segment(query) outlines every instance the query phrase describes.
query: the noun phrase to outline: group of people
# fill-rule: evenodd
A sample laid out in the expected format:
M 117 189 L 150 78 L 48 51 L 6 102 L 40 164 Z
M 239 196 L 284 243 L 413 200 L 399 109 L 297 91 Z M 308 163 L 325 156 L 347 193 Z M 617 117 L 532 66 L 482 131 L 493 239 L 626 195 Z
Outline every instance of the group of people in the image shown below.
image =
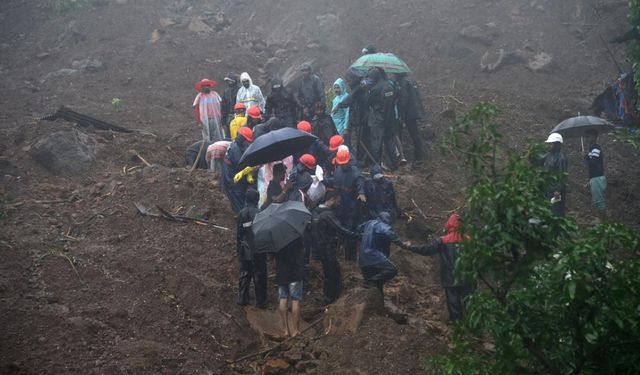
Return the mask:
M 390 244 L 425 255 L 440 254 L 443 266 L 442 282 L 446 290 L 451 320 L 460 319 L 462 312 L 462 298 L 469 288 L 454 283 L 455 248 L 460 241 L 458 215 L 453 215 L 447 224 L 448 234 L 428 245 L 414 246 L 401 240 L 393 229 L 394 222 L 402 214 L 397 204 L 393 184 L 384 174 L 384 169 L 393 170 L 407 162 L 400 139 L 403 128 L 407 128 L 414 146 L 414 165 L 419 165 L 425 158 L 418 126 L 425 113 L 417 83 L 403 73 L 389 77 L 382 68 L 370 68 L 366 73 L 352 69 L 333 83 L 333 100 L 327 104 L 324 84 L 307 63 L 300 67 L 301 77 L 294 89 L 286 87 L 280 79 L 270 79 L 270 93 L 265 97 L 248 73 L 230 73 L 224 79 L 226 86 L 221 96 L 215 92 L 216 82 L 204 79 L 195 85 L 199 92 L 194 101 L 196 119 L 201 127 L 203 140 L 187 149 L 187 163 L 210 168 L 219 173 L 219 182 L 237 216 L 237 253 L 240 265 L 238 305 L 249 304 L 250 284 L 254 283 L 256 308 L 267 308 L 267 255 L 256 252 L 253 243 L 252 223 L 257 213 L 275 203 L 302 201 L 312 214 L 304 235 L 275 253 L 279 308 L 285 333 L 294 336 L 299 333 L 300 307 L 311 258 L 322 263 L 324 304 L 333 303 L 342 293 L 342 285 L 338 249 L 343 248 L 345 261 L 357 261 L 362 273 L 365 287 L 376 288 L 382 292 L 384 284 L 394 278 L 399 270 L 390 260 Z M 270 132 L 285 127 L 292 127 L 317 137 L 308 149 L 260 166 L 240 168 L 240 158 L 254 140 Z M 369 45 L 362 54 L 375 53 L 375 47 Z M 368 168 L 369 178 L 363 176 L 362 168 Z M 288 301 L 293 319 L 288 319 Z
M 586 141 L 588 145 L 587 153 L 584 156 L 584 164 L 586 165 L 588 173 L 588 182 L 584 185 L 588 188 L 591 195 L 591 206 L 596 215 L 594 223 L 600 223 L 606 219 L 606 205 L 605 194 L 607 183 L 604 166 L 604 153 L 601 147 L 597 142 L 598 134 L 597 130 L 591 129 L 585 132 Z M 542 166 L 545 170 L 561 174 L 566 174 L 568 170 L 568 161 L 562 150 L 562 145 L 565 141 L 560 133 L 551 133 L 545 142 L 549 144 L 549 151 L 542 158 L 538 158 L 534 155 L 529 156 L 532 164 Z M 565 216 L 567 193 L 565 178 L 562 175 L 558 180 L 554 181 L 548 188 L 547 195 L 553 212 L 558 215 Z

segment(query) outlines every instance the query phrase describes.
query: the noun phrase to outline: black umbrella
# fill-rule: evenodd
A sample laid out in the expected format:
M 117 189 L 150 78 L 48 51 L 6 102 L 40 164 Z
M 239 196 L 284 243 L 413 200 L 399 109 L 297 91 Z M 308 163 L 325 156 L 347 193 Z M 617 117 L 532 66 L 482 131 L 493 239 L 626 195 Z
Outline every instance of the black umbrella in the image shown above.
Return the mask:
M 577 116 L 565 120 L 558 124 L 550 133 L 558 133 L 566 138 L 583 136 L 587 130 L 596 130 L 600 134 L 613 130 L 616 127 L 608 121 L 599 117 L 589 116 Z
M 317 138 L 311 134 L 292 128 L 282 128 L 265 134 L 255 139 L 253 143 L 248 147 L 242 156 L 239 163 L 240 168 L 259 165 L 283 159 L 290 155 L 307 150 Z
M 294 201 L 288 201 L 282 204 L 276 203 L 272 203 L 264 210 L 258 213 L 255 217 L 252 224 L 252 229 L 254 236 L 254 247 L 256 253 L 273 252 L 277 252 L 295 240 L 301 238 L 307 224 L 311 218 L 311 214 L 302 202 Z

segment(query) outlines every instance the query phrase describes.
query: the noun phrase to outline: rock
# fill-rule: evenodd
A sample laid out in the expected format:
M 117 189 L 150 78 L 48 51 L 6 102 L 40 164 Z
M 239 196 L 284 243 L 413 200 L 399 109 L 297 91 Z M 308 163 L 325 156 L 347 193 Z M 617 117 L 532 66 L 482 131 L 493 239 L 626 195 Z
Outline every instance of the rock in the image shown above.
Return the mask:
M 286 49 L 279 49 L 275 51 L 274 56 L 275 57 L 282 59 L 286 58 L 286 57 L 288 53 Z
M 72 68 L 78 70 L 85 72 L 92 73 L 100 72 L 105 70 L 105 67 L 101 61 L 96 59 L 91 59 L 87 58 L 89 59 L 77 60 L 72 62 Z
M 286 374 L 290 367 L 289 363 L 279 358 L 268 359 L 264 369 L 265 374 L 270 374 L 275 375 L 282 374 Z
M 128 3 L 128 0 L 115 0 L 116 4 L 124 5 Z
M 340 334 L 346 332 L 356 333 L 363 319 L 368 315 L 376 313 L 377 314 L 384 312 L 384 306 L 382 296 L 378 290 L 374 288 L 369 289 L 361 288 L 357 288 L 345 294 L 333 304 L 328 306 L 324 318 L 324 326 L 327 333 L 336 334 Z
M 45 81 L 51 78 L 58 77 L 62 77 L 69 76 L 75 74 L 79 72 L 77 69 L 73 69 L 64 68 L 62 69 L 56 70 L 58 71 L 48 73 L 41 81 Z
M 74 129 L 75 130 L 66 130 L 53 133 L 38 141 L 31 149 L 31 154 L 34 159 L 45 168 L 54 174 L 76 174 L 84 172 L 90 168 L 95 159 L 95 148 L 89 137 L 85 134 Z
M 337 15 L 329 13 L 325 14 L 316 16 L 317 25 L 326 31 L 330 32 L 330 31 L 335 29 L 335 28 L 338 24 L 338 19 Z
M 41 52 L 43 53 L 39 53 L 35 56 L 39 59 L 44 59 L 50 56 L 50 53 L 46 52 Z
M 521 63 L 526 61 L 526 53 L 521 50 L 516 50 L 511 52 L 507 52 L 503 49 L 498 50 L 498 58 L 493 62 L 489 62 L 489 60 L 492 56 L 490 52 L 487 52 L 482 56 L 480 64 L 483 71 L 494 71 L 501 67 L 505 65 L 512 64 Z
M 411 22 L 406 22 L 398 26 L 399 29 L 406 29 L 410 28 L 414 25 L 414 21 L 409 21 Z
M 284 359 L 288 362 L 294 364 L 302 360 L 302 356 L 303 354 L 302 349 L 298 347 L 294 347 L 283 354 Z
M 160 18 L 158 21 L 160 25 L 162 28 L 166 28 L 172 26 L 176 24 L 176 22 L 174 19 L 170 18 Z
M 465 39 L 471 42 L 476 43 L 480 43 L 488 46 L 492 44 L 495 36 L 487 27 L 483 28 L 479 26 L 475 25 L 470 25 L 465 27 L 459 31 L 459 35 Z
M 189 31 L 200 34 L 208 34 L 213 33 L 214 30 L 209 26 L 205 23 L 196 17 L 193 17 L 190 22 L 188 26 Z
M 322 46 L 318 43 L 314 42 L 307 44 L 307 48 L 314 50 L 314 49 L 318 49 Z
M 552 63 L 553 59 L 551 55 L 544 52 L 540 52 L 529 59 L 528 64 L 528 68 L 535 72 L 543 71 L 548 70 Z
M 268 70 L 277 70 L 278 66 L 282 63 L 281 59 L 277 57 L 272 57 L 267 60 L 265 65 Z

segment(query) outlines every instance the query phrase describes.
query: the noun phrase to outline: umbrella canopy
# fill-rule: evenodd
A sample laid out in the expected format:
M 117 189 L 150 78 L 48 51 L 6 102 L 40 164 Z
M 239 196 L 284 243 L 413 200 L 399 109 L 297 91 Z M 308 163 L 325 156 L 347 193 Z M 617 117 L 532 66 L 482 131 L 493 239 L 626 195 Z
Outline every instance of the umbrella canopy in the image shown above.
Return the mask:
M 607 120 L 598 117 L 590 116 L 577 116 L 565 120 L 558 124 L 550 133 L 558 133 L 566 138 L 583 136 L 587 130 L 596 130 L 600 134 L 613 130 L 615 126 Z
M 240 168 L 259 165 L 283 159 L 290 155 L 307 150 L 317 138 L 311 134 L 287 127 L 269 132 L 255 139 L 253 143 L 248 147 L 242 156 L 239 163 Z
M 374 54 L 369 54 L 363 55 L 354 62 L 350 67 L 359 70 L 366 71 L 373 67 L 383 68 L 386 73 L 411 73 L 410 69 L 404 61 L 395 55 L 390 53 L 376 53 Z
M 303 202 L 293 201 L 288 201 L 282 204 L 276 203 L 272 203 L 264 210 L 255 215 L 252 225 L 252 229 L 254 236 L 254 248 L 256 253 L 273 252 L 277 252 L 295 240 L 302 237 L 306 226 L 311 218 L 311 213 L 308 211 Z

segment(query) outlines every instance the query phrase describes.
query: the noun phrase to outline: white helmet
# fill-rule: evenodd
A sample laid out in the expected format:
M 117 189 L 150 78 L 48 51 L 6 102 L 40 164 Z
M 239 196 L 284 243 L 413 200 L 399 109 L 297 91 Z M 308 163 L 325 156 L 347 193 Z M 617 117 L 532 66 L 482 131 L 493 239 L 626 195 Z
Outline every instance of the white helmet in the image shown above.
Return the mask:
M 548 137 L 545 143 L 552 143 L 556 142 L 563 143 L 563 137 L 558 133 L 551 133 Z

